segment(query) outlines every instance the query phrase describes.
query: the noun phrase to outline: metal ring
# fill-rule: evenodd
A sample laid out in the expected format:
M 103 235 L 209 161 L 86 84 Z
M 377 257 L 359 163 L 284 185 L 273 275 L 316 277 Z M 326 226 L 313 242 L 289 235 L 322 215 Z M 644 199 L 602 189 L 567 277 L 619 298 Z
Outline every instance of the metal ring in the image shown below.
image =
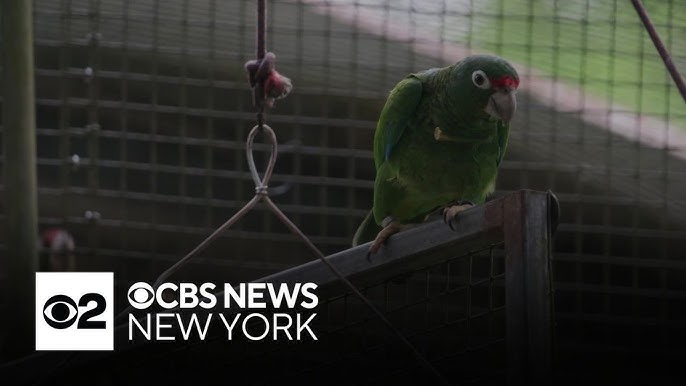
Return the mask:
M 277 141 L 274 131 L 266 124 L 255 125 L 249 134 L 246 147 L 246 153 L 249 169 L 256 188 L 256 193 L 261 194 L 266 194 L 269 181 L 272 175 L 276 160 L 277 154 Z M 268 141 L 271 145 L 271 149 L 270 158 L 263 177 L 261 179 L 260 177 L 255 164 L 253 156 L 253 146 L 255 137 L 261 129 L 268 136 Z

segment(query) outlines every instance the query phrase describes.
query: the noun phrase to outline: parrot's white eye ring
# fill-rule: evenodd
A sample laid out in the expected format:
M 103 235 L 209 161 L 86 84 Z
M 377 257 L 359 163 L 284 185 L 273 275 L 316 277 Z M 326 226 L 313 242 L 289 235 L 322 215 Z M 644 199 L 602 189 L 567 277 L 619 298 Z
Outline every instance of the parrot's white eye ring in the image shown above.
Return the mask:
M 490 89 L 491 85 L 489 80 L 485 73 L 481 70 L 477 70 L 472 73 L 472 80 L 475 86 L 481 89 Z

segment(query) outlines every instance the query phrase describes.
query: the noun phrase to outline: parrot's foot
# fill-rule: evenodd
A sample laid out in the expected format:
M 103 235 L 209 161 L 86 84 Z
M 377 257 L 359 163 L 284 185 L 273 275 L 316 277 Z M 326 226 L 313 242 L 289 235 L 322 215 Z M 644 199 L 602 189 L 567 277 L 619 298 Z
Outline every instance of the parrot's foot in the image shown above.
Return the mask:
M 446 206 L 443 210 L 443 216 L 444 222 L 450 226 L 451 230 L 454 230 L 452 223 L 452 221 L 459 213 L 468 209 L 475 206 L 471 201 L 459 201 L 454 205 Z
M 399 223 L 395 221 L 391 221 L 378 233 L 369 250 L 367 254 L 367 259 L 378 252 L 382 245 L 385 245 L 389 237 L 394 234 L 399 232 L 407 227 L 408 225 Z

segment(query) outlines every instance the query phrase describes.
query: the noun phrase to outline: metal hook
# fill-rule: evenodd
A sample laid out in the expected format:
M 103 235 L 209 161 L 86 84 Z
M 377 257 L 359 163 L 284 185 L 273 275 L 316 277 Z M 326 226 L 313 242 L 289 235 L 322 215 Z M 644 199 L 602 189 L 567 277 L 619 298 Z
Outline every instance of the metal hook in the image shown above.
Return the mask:
M 276 160 L 277 154 L 277 142 L 275 134 L 271 128 L 265 124 L 254 126 L 249 135 L 247 141 L 246 152 L 249 169 L 253 180 L 255 184 L 255 190 L 256 194 L 267 195 L 268 185 L 270 179 L 272 175 Z M 261 179 L 260 177 L 255 164 L 253 156 L 253 145 L 255 137 L 260 130 L 267 135 L 271 148 L 270 158 L 263 177 Z

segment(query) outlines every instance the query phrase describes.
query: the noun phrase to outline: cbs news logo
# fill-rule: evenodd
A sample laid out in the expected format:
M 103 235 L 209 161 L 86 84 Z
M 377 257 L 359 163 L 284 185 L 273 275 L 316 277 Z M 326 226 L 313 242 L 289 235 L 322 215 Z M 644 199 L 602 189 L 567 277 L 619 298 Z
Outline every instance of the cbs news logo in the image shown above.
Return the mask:
M 112 272 L 60 272 L 48 273 L 38 272 L 36 276 L 36 350 L 87 350 L 112 351 L 114 343 L 113 314 L 114 300 L 113 293 L 114 281 Z

